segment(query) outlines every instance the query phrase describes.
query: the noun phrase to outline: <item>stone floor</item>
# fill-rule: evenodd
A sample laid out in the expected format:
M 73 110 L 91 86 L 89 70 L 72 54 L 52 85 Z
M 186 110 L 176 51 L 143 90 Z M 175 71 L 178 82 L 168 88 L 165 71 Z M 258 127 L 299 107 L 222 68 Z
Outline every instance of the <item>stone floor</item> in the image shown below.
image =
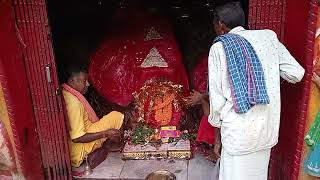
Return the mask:
M 193 158 L 189 160 L 129 160 L 125 161 L 121 160 L 121 153 L 110 153 L 105 161 L 93 170 L 93 174 L 87 177 L 80 179 L 114 179 L 137 180 L 144 180 L 147 175 L 152 172 L 158 170 L 167 170 L 175 174 L 178 180 L 208 180 L 212 179 L 214 166 L 214 163 L 207 160 L 199 153 L 195 153 Z

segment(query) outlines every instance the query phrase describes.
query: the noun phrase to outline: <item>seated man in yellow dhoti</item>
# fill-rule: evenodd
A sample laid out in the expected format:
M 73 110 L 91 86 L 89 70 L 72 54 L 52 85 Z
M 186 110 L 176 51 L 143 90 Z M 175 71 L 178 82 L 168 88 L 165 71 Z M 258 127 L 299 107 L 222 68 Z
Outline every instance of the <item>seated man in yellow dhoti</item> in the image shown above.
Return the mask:
M 88 102 L 83 95 L 87 92 L 89 84 L 88 79 L 88 74 L 86 70 L 79 68 L 73 67 L 68 70 L 67 83 L 62 85 L 63 89 L 63 94 L 65 101 L 68 116 L 70 124 L 70 134 L 71 140 L 70 147 L 71 165 L 74 167 L 79 167 L 86 157 L 95 150 L 102 147 L 103 143 L 108 139 L 112 142 L 120 142 L 121 134 L 119 130 L 121 127 L 123 122 L 124 116 L 122 113 L 114 111 L 106 115 L 100 120 Z

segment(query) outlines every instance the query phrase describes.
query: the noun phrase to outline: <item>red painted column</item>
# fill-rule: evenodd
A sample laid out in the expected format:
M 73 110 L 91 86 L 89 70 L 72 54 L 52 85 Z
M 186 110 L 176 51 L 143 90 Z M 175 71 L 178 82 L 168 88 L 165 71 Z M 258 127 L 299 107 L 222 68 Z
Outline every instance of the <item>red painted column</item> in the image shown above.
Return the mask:
M 15 28 L 15 24 L 14 13 L 11 0 L 2 0 L 0 3 L 0 37 L 1 41 L 0 46 L 0 80 L 5 98 L 14 139 L 14 145 L 17 152 L 18 166 L 23 176 L 27 179 L 44 179 L 42 171 L 42 167 L 39 144 L 37 137 L 37 135 L 30 94 L 23 58 L 19 43 L 24 43 L 19 41 L 19 37 L 16 33 Z
M 303 142 L 307 107 L 310 86 L 310 82 L 312 71 L 312 61 L 314 42 L 314 27 L 312 31 L 312 26 L 315 26 L 315 10 L 314 6 L 317 1 L 311 0 L 287 0 L 284 15 L 282 37 L 285 45 L 292 54 L 305 69 L 306 73 L 301 83 L 295 84 L 290 84 L 285 82 L 281 85 L 282 101 L 282 108 L 280 129 L 279 142 L 273 149 L 270 164 L 269 175 L 269 179 L 294 180 L 298 179 L 301 160 L 301 154 Z

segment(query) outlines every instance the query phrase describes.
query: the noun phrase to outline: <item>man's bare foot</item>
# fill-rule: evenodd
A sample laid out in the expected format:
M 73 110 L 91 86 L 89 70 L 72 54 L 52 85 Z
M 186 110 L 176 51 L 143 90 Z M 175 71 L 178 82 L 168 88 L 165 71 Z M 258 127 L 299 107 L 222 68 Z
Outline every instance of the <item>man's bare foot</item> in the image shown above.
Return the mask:
M 80 172 L 84 171 L 85 167 L 85 165 L 87 164 L 83 163 L 78 167 L 73 167 L 72 165 L 72 171 L 79 172 Z
M 73 167 L 72 165 L 72 172 L 71 172 L 73 177 L 82 177 L 84 175 L 85 165 L 87 164 L 83 163 L 78 167 Z

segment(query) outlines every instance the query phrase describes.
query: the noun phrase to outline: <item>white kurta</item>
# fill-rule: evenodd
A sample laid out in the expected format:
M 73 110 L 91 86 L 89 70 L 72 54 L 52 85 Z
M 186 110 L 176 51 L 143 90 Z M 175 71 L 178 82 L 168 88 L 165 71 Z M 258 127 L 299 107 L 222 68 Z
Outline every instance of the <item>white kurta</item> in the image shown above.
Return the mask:
M 292 56 L 278 39 L 276 33 L 270 30 L 246 30 L 241 27 L 236 27 L 229 32 L 234 33 L 246 38 L 250 42 L 261 62 L 264 71 L 264 75 L 266 83 L 266 87 L 270 100 L 270 104 L 266 105 L 257 105 L 251 108 L 247 113 L 239 114 L 234 111 L 231 93 L 228 78 L 227 65 L 225 52 L 222 43 L 218 42 L 212 45 L 209 55 L 208 60 L 209 91 L 210 101 L 210 112 L 208 121 L 215 127 L 221 127 L 221 139 L 224 152 L 232 156 L 237 156 L 246 155 L 271 148 L 278 142 L 278 136 L 280 120 L 280 76 L 284 79 L 291 83 L 299 82 L 303 78 L 304 70 Z

